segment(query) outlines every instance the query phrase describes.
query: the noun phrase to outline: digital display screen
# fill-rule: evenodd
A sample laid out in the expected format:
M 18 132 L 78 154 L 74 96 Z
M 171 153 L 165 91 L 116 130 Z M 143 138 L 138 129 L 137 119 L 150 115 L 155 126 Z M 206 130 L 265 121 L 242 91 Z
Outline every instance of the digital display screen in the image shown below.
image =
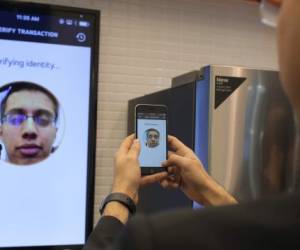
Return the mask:
M 91 208 L 95 143 L 95 103 L 97 91 L 96 85 L 98 61 L 97 56 L 98 47 L 99 11 L 35 4 L 1 2 L 0 7 L 0 101 L 0 195 L 1 199 L 0 214 L 0 247 L 59 246 L 80 245 L 85 243 L 92 212 Z
M 166 140 L 167 133 L 166 128 L 167 127 L 166 114 L 162 113 L 141 113 L 143 112 L 137 114 L 137 136 L 141 144 L 141 151 L 139 157 L 139 162 L 142 167 L 161 167 L 161 163 L 166 160 L 167 149 Z

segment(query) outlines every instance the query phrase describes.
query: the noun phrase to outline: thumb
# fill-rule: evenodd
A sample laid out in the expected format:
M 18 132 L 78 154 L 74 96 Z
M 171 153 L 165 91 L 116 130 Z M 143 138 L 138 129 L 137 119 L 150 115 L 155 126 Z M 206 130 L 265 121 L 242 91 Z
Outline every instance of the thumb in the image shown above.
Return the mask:
M 168 174 L 165 170 L 164 172 L 162 172 L 150 175 L 144 176 L 141 178 L 141 183 L 140 181 L 141 186 L 145 186 L 153 183 L 158 182 L 162 180 L 168 176 Z
M 133 143 L 130 148 L 129 150 L 129 154 L 134 155 L 132 156 L 138 157 L 140 152 L 140 144 L 138 139 L 134 139 Z

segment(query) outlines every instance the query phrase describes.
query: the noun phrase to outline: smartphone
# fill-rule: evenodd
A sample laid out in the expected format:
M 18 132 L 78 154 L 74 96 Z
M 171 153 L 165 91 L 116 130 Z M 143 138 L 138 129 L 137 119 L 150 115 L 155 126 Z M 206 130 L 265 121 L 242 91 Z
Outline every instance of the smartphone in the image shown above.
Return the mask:
M 167 159 L 167 133 L 168 135 L 167 127 L 168 121 L 167 106 L 163 105 L 142 104 L 138 104 L 135 108 L 135 132 L 136 136 L 139 140 L 141 145 L 141 151 L 139 157 L 139 161 L 141 168 L 142 175 L 146 175 L 153 174 L 159 172 L 165 171 L 165 167 L 161 167 L 161 163 Z

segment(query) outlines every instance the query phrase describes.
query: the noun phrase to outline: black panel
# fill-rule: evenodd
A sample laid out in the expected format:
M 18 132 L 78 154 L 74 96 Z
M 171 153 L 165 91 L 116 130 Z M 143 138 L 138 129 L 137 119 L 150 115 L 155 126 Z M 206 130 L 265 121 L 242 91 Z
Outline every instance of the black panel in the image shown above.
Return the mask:
M 157 92 L 130 100 L 128 104 L 128 125 L 127 130 L 128 134 L 134 133 L 134 112 L 136 104 L 162 104 L 168 107 L 169 114 L 168 129 L 170 134 L 175 136 L 188 146 L 194 149 L 194 136 L 195 90 L 195 82 L 177 87 Z M 139 196 L 138 212 L 148 213 L 180 207 L 191 207 L 192 203 L 180 190 L 164 189 L 158 184 L 155 184 L 147 187 L 141 188 Z

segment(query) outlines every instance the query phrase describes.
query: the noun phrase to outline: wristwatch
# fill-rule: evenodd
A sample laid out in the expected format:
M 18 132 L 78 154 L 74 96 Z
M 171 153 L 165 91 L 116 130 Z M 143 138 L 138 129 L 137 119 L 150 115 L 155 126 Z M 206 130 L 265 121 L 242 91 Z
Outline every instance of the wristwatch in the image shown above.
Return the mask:
M 112 201 L 116 201 L 124 205 L 129 210 L 130 214 L 130 215 L 134 215 L 136 211 L 136 206 L 133 200 L 127 195 L 123 193 L 111 193 L 102 201 L 99 211 L 101 215 L 103 214 L 106 204 Z

